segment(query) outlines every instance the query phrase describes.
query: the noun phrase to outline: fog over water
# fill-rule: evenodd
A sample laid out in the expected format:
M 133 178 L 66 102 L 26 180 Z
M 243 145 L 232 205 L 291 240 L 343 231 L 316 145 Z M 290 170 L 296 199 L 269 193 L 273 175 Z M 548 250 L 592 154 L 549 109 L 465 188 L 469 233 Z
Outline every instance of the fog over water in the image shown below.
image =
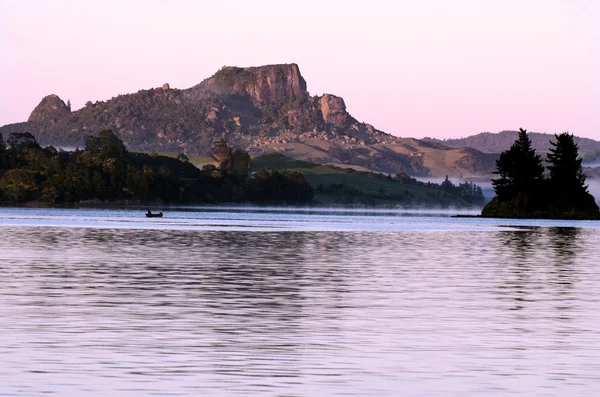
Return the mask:
M 485 197 L 488 202 L 495 196 L 495 192 L 491 183 L 491 177 L 486 181 L 468 179 L 450 178 L 451 182 L 456 185 L 460 183 L 464 183 L 466 181 L 472 182 L 481 187 Z M 600 179 L 587 178 L 586 183 L 588 186 L 589 191 L 594 197 L 597 203 L 600 203 Z M 425 183 L 430 182 L 439 184 L 443 182 L 444 178 L 418 178 L 418 180 Z M 591 165 L 583 165 L 586 167 L 591 167 Z
M 597 203 L 600 203 L 600 180 L 596 179 L 587 179 L 586 182 L 587 183 L 589 192 L 595 197 Z
M 433 212 L 254 208 L 166 209 L 164 219 L 146 219 L 143 210 L 0 209 L 0 357 L 0 396 L 218 396 L 600 396 L 600 321 L 598 317 L 600 222 L 453 218 Z
M 483 193 L 486 201 L 490 201 L 494 197 L 495 193 L 491 183 L 491 178 L 480 177 L 476 178 L 467 178 L 449 177 L 449 180 L 455 185 L 467 182 L 471 182 L 480 187 L 481 187 Z M 440 177 L 430 177 L 426 178 L 418 177 L 417 179 L 422 182 L 427 183 L 429 182 L 437 184 L 441 184 L 445 179 Z

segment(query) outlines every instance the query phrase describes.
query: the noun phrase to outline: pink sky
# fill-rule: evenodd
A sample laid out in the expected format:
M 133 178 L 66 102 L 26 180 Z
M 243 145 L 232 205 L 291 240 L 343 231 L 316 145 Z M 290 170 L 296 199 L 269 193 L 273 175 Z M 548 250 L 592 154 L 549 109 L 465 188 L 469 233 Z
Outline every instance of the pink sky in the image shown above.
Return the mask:
M 332 93 L 343 97 L 352 116 L 392 134 L 402 136 L 462 137 L 482 132 L 524 127 L 531 131 L 554 132 L 566 131 L 600 140 L 600 0 L 477 0 L 347 1 L 305 0 L 301 2 L 232 0 L 226 1 L 109 0 L 97 1 L 61 0 L 0 0 L 0 125 L 25 120 L 44 95 L 55 93 L 78 109 L 88 100 L 95 101 L 168 83 L 175 88 L 189 88 L 214 73 L 223 65 L 249 66 L 297 62 L 312 94 Z

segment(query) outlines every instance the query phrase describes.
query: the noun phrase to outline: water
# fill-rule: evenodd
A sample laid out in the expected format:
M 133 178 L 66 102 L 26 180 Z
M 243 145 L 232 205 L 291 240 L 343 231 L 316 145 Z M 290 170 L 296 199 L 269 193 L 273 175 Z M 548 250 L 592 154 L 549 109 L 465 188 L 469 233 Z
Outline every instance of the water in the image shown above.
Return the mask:
M 145 219 L 141 210 L 0 209 L 0 396 L 355 396 L 600 396 L 600 314 L 599 222 L 518 221 L 453 218 L 433 213 L 238 210 L 219 209 L 166 211 L 163 219 Z

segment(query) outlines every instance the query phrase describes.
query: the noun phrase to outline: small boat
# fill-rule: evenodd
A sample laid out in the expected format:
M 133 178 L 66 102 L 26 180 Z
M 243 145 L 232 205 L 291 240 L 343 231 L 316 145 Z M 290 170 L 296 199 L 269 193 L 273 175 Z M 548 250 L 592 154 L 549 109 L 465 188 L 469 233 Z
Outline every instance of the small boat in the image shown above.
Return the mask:
M 159 218 L 163 217 L 163 213 L 162 212 L 156 213 L 152 213 L 150 210 L 146 213 L 146 217 L 151 218 Z

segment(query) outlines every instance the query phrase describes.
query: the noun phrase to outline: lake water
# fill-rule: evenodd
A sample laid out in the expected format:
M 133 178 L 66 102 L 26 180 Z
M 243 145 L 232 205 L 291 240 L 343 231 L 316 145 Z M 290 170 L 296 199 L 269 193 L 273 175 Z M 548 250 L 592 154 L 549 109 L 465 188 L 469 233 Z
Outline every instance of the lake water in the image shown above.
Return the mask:
M 451 218 L 445 214 L 374 211 L 184 209 L 167 211 L 164 218 L 146 219 L 143 210 L 0 209 L 0 396 L 429 396 L 600 396 L 600 222 L 522 221 Z

